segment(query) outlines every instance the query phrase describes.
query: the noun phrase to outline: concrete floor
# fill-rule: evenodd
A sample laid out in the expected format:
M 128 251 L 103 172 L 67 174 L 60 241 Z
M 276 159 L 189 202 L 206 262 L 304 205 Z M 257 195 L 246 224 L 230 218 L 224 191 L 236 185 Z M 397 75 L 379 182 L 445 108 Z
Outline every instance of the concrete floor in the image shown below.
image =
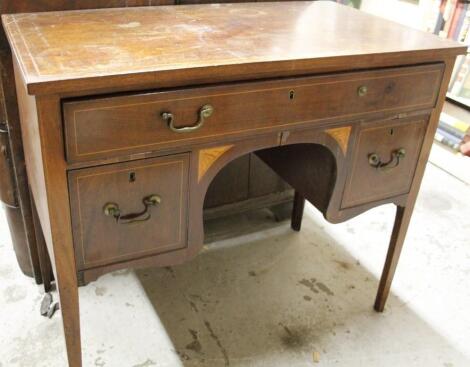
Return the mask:
M 84 366 L 165 366 L 178 367 L 257 366 L 421 366 L 470 367 L 470 191 L 469 185 L 429 164 L 387 309 L 383 314 L 374 313 L 372 306 L 394 216 L 394 206 L 379 207 L 341 225 L 329 225 L 312 207 L 307 207 L 302 233 L 292 233 L 287 222 L 275 225 L 266 210 L 208 224 L 212 236 L 221 237 L 236 227 L 240 237 L 210 244 L 194 261 L 179 267 L 116 272 L 80 289 Z M 0 212 L 0 367 L 31 366 L 66 366 L 60 312 L 50 320 L 39 316 L 40 289 L 20 273 L 15 262 L 4 216 Z M 265 229 L 261 232 L 249 234 L 255 223 L 261 223 Z

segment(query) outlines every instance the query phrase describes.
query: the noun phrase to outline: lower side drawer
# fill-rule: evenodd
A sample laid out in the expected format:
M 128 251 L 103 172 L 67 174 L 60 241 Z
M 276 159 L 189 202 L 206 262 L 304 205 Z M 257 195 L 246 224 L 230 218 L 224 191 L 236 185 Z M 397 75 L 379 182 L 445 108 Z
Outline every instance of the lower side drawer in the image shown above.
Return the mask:
M 71 171 L 68 178 L 71 204 L 74 245 L 78 270 L 90 268 L 143 257 L 186 247 L 187 243 L 188 184 L 189 162 L 189 153 L 170 156 Z
M 412 120 L 406 121 L 379 122 L 364 124 L 360 129 L 353 152 L 350 171 L 347 180 L 342 202 L 342 208 L 347 208 L 408 193 L 410 188 L 428 122 L 428 117 L 418 117 Z

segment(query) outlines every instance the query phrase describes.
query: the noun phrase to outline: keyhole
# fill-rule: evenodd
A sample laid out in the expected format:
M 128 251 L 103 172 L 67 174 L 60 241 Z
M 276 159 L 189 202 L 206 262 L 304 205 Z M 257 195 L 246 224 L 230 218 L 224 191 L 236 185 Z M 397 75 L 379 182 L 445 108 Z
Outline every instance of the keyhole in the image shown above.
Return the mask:
M 292 100 L 293 100 L 295 96 L 295 93 L 292 89 L 289 93 L 289 99 Z
M 390 134 L 391 136 L 394 135 L 394 130 L 392 127 L 390 130 Z
M 131 182 L 131 183 L 136 181 L 136 176 L 135 172 L 131 172 L 129 175 L 129 182 Z

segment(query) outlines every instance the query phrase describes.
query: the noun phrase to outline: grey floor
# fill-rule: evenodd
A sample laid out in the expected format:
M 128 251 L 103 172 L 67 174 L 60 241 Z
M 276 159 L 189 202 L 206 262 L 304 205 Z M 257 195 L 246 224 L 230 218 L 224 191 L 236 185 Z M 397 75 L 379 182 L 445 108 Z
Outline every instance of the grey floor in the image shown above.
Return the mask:
M 343 224 L 329 225 L 313 208 L 307 207 L 302 233 L 292 233 L 287 222 L 275 225 L 268 212 L 263 211 L 210 223 L 208 230 L 219 239 L 235 229 L 239 237 L 209 244 L 194 261 L 178 267 L 114 272 L 80 290 L 84 366 L 173 366 L 177 367 L 216 366 L 419 366 L 470 367 L 470 185 L 429 164 L 393 287 L 393 293 L 383 314 L 374 313 L 372 306 L 392 224 L 395 209 L 390 205 L 377 208 Z M 4 216 L 0 211 L 0 367 L 31 366 L 66 366 L 60 312 L 50 320 L 39 317 L 40 289 L 20 273 L 15 262 Z M 263 225 L 264 231 L 249 234 L 254 225 Z

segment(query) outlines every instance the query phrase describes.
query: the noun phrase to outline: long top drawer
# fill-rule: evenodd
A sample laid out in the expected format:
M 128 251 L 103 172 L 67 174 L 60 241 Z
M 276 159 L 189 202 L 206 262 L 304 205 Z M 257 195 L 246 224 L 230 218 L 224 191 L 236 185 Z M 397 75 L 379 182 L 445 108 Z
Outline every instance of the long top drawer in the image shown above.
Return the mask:
M 441 64 L 375 70 L 371 71 L 347 73 L 259 82 L 232 84 L 171 90 L 148 93 L 70 101 L 63 103 L 67 159 L 70 163 L 151 151 L 163 148 L 167 148 L 229 136 L 248 134 L 310 123 L 316 121 L 341 118 L 348 119 L 362 114 L 393 111 L 431 108 L 435 106 L 443 69 Z

